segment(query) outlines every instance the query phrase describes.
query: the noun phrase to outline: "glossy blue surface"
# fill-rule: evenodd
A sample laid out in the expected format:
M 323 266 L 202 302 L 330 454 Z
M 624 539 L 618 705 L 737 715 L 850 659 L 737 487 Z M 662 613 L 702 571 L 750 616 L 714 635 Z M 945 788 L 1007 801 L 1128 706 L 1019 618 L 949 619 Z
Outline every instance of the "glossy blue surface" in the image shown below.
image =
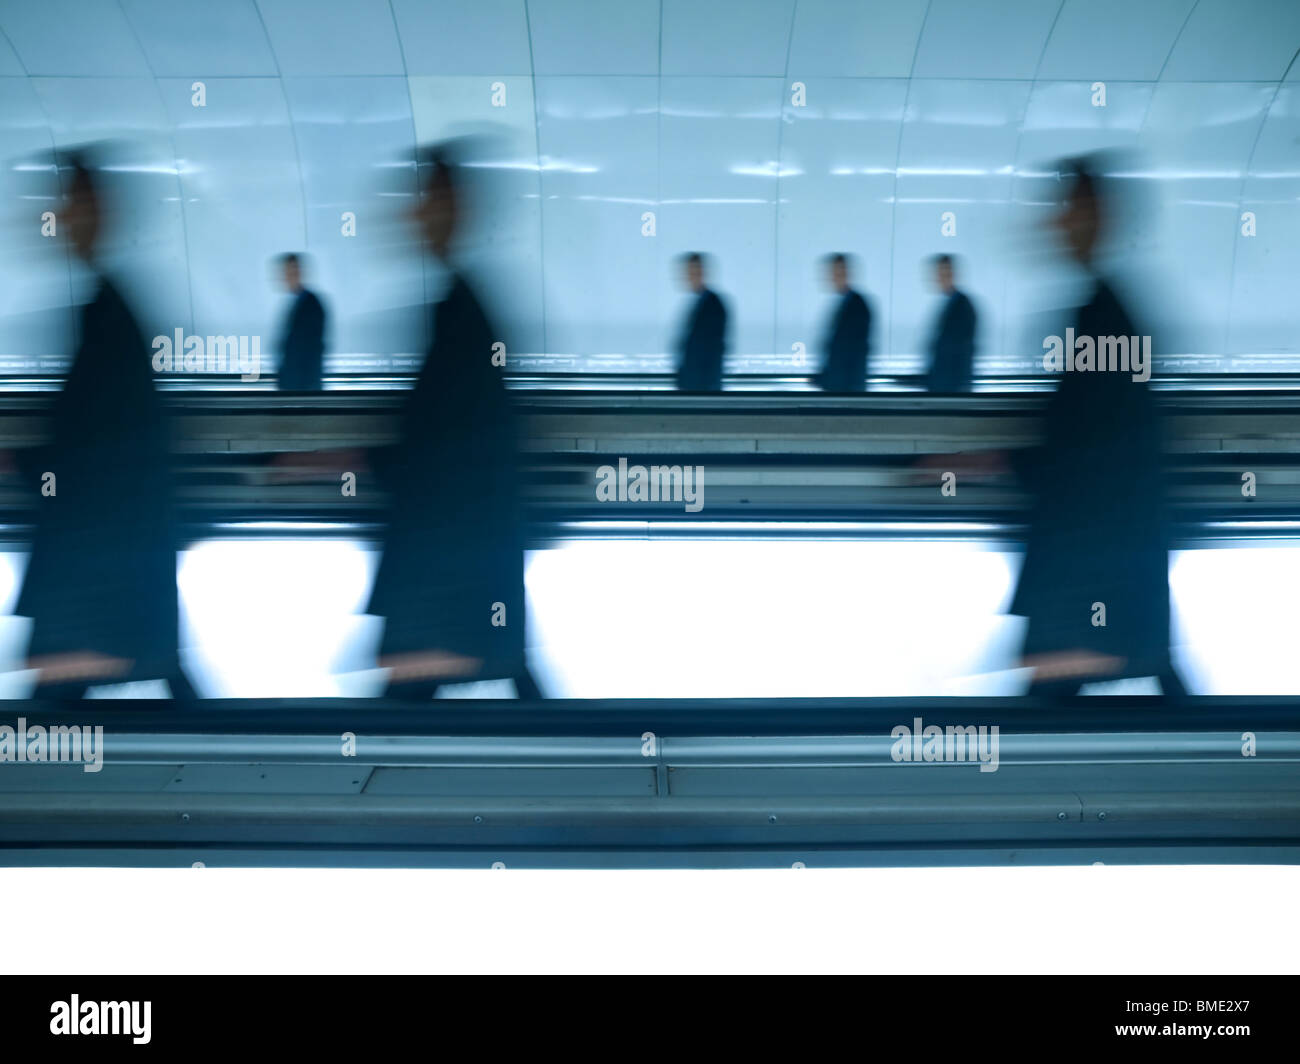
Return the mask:
M 384 367 L 427 344 L 421 304 L 438 293 L 437 272 L 412 249 L 399 216 L 411 193 L 410 150 L 416 142 L 469 132 L 496 134 L 494 215 L 469 250 L 490 276 L 517 368 L 664 369 L 683 303 L 673 260 L 684 250 L 706 250 L 732 311 L 731 368 L 798 370 L 796 344 L 814 353 L 828 304 L 817 259 L 831 250 L 853 252 L 876 313 L 877 370 L 916 369 L 936 304 L 921 262 L 939 250 L 963 256 L 965 285 L 981 310 L 980 361 L 984 373 L 1028 367 L 1038 355 L 1036 315 L 1073 295 L 1040 229 L 1053 193 L 1044 168 L 1063 154 L 1104 147 L 1129 147 L 1151 201 L 1127 248 L 1156 293 L 1151 316 L 1179 324 L 1165 348 L 1176 369 L 1287 371 L 1300 365 L 1292 286 L 1299 266 L 1300 4 L 1285 0 L 477 0 L 120 0 L 0 0 L 0 126 L 5 146 L 0 195 L 5 252 L 0 258 L 0 372 L 28 372 L 68 354 L 66 254 L 39 235 L 40 212 L 54 204 L 37 162 L 48 149 L 106 138 L 130 140 L 146 193 L 122 251 L 142 279 L 147 328 L 272 337 L 283 305 L 267 270 L 274 253 L 305 250 L 334 314 L 331 357 L 336 368 Z M 193 83 L 205 84 L 206 106 L 192 106 Z M 343 235 L 345 211 L 356 217 L 356 236 Z M 654 212 L 655 235 L 643 235 L 644 213 Z M 1254 236 L 1243 235 L 1243 214 L 1253 212 Z

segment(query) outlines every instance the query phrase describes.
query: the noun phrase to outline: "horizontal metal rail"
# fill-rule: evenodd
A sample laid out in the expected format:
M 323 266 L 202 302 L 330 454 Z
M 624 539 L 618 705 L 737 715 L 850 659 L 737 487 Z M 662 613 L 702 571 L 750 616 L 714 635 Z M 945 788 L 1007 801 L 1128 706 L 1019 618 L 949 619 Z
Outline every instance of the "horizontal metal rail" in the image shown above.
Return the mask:
M 839 736 L 781 735 L 737 737 L 709 736 L 655 736 L 652 746 L 639 734 L 599 737 L 506 736 L 378 734 L 370 733 L 251 735 L 195 733 L 124 733 L 109 725 L 104 736 L 104 760 L 113 765 L 340 765 L 345 744 L 350 758 L 369 766 L 478 767 L 542 767 L 643 766 L 664 762 L 676 766 L 742 765 L 749 767 L 889 766 L 897 740 L 887 733 Z M 1242 729 L 1228 731 L 1077 733 L 1029 732 L 999 733 L 999 764 L 1038 765 L 1091 761 L 1113 763 L 1239 763 L 1242 758 Z M 1256 763 L 1283 762 L 1294 767 L 1300 785 L 1300 732 L 1269 731 L 1262 742 L 1254 731 Z M 17 781 L 0 776 L 0 791 Z M 355 736 L 347 745 L 340 738 L 345 734 Z
M 1023 733 L 1006 737 L 991 771 L 985 761 L 900 762 L 886 736 L 659 736 L 600 739 L 361 735 L 347 754 L 332 735 L 224 735 L 114 733 L 101 771 L 88 773 L 77 764 L 0 764 L 0 864 L 426 864 L 474 867 L 784 866 L 846 864 L 1069 863 L 1132 861 L 1300 861 L 1300 731 L 1259 730 L 1249 757 L 1235 728 L 1225 732 Z
M 940 697 L 733 699 L 673 699 L 438 700 L 423 704 L 359 698 L 299 699 L 210 699 L 187 705 L 165 701 L 128 699 L 64 703 L 0 702 L 0 726 L 21 712 L 30 726 L 103 724 L 107 735 L 313 736 L 366 735 L 580 738 L 625 738 L 649 732 L 679 737 L 842 736 L 889 735 L 894 727 L 919 717 L 936 725 L 998 724 L 1001 734 L 1141 735 L 1151 733 L 1300 733 L 1300 698 L 1293 696 L 1193 696 L 1174 703 L 1157 696 L 1082 696 L 1051 701 L 1034 698 Z
M 1042 396 L 1005 395 L 940 398 L 918 395 L 818 396 L 743 394 L 721 397 L 647 393 L 548 393 L 521 398 L 524 488 L 534 540 L 551 538 L 560 525 L 606 520 L 663 521 L 676 514 L 684 520 L 791 520 L 888 523 L 981 522 L 1014 527 L 1025 501 L 1011 478 L 965 478 L 958 496 L 941 496 L 937 467 L 923 464 L 931 455 L 1028 446 L 1036 441 Z M 400 394 L 389 392 L 288 396 L 272 393 L 172 394 L 166 400 L 175 407 L 180 500 L 194 536 L 214 526 L 269 521 L 300 525 L 335 522 L 359 528 L 382 520 L 385 499 L 377 483 L 359 482 L 358 494 L 343 497 L 335 485 L 279 483 L 267 470 L 270 454 L 335 447 L 367 447 L 393 440 Z M 1204 539 L 1208 522 L 1241 522 L 1243 534 L 1277 534 L 1267 523 L 1300 518 L 1300 393 L 1168 393 L 1171 499 L 1185 539 Z M 595 490 L 597 470 L 622 459 L 630 464 L 702 465 L 707 479 L 703 512 L 689 513 L 674 503 L 599 503 Z M 0 446 L 25 447 L 42 441 L 48 396 L 10 394 L 0 404 Z M 0 523 L 23 524 L 33 503 L 30 491 L 12 480 L 0 487 Z M 1253 497 L 1242 493 L 1243 472 L 1257 480 Z M 913 531 L 944 534 L 933 524 Z

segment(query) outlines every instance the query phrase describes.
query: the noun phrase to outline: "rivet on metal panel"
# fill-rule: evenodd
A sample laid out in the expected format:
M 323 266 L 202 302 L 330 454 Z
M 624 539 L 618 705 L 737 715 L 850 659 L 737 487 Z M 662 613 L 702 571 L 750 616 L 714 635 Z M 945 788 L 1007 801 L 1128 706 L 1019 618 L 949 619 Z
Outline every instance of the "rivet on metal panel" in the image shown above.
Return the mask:
M 1064 821 L 1068 818 L 1068 814 L 1063 811 L 1058 813 L 1058 820 Z

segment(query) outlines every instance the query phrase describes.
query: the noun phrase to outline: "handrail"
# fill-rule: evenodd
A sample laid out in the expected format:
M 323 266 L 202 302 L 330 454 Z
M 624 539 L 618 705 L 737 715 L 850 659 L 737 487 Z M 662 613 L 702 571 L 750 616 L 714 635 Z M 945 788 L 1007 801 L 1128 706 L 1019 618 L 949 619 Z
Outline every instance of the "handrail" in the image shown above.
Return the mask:
M 133 699 L 55 704 L 35 702 L 13 703 L 7 713 L 0 707 L 0 722 L 19 713 L 32 725 L 102 723 L 107 734 L 311 735 L 536 736 L 637 737 L 648 731 L 657 735 L 704 736 L 888 735 L 897 724 L 911 724 L 916 716 L 936 725 L 997 724 L 1003 734 L 1098 734 L 1180 732 L 1300 732 L 1300 698 L 1293 696 L 1193 696 L 1176 703 L 1157 696 L 1080 696 L 1050 702 L 1032 698 L 949 697 L 738 699 L 566 699 L 531 702 L 487 699 L 416 704 L 377 699 L 248 699 L 202 700 L 191 704 Z

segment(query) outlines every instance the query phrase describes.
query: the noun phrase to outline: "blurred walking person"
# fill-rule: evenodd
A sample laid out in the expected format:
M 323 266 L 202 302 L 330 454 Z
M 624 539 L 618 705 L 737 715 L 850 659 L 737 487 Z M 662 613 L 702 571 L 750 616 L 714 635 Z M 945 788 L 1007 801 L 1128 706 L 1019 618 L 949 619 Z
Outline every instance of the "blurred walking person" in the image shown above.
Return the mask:
M 926 383 L 927 390 L 933 393 L 950 394 L 970 391 L 972 386 L 977 316 L 973 303 L 955 284 L 956 263 L 952 255 L 938 254 L 932 260 L 934 283 L 944 298 L 929 345 L 930 362 Z
M 695 295 L 678 340 L 677 389 L 686 392 L 718 392 L 722 390 L 723 363 L 726 346 L 727 311 L 722 299 L 706 285 L 704 257 L 699 253 L 691 253 L 683 257 L 683 278 L 687 289 Z
M 452 144 L 423 150 L 419 163 L 420 190 L 412 216 L 426 247 L 446 269 L 444 294 L 433 310 L 434 340 L 401 416 L 398 443 L 369 455 L 392 500 L 379 568 L 367 612 L 386 618 L 379 665 L 390 670 L 390 693 L 400 697 L 429 698 L 444 683 L 510 678 L 523 699 L 541 697 L 525 662 L 524 530 L 519 495 L 515 418 L 493 348 L 501 340 L 467 278 L 457 268 L 452 246 L 469 209 L 468 171 Z
M 303 262 L 301 256 L 288 252 L 279 259 L 282 283 L 292 299 L 278 345 L 281 359 L 278 371 L 278 387 L 283 391 L 306 392 L 322 390 L 322 372 L 327 322 L 327 312 L 319 296 L 302 284 Z
M 1082 158 L 1062 164 L 1068 193 L 1053 223 L 1069 255 L 1089 274 L 1089 298 L 1074 317 L 1075 348 L 1094 351 L 1097 358 L 1064 361 L 1060 382 L 1044 413 L 1045 436 L 1040 447 L 1010 453 L 1016 470 L 1033 499 L 1025 557 L 1010 612 L 1028 617 L 1023 664 L 1034 668 L 1034 691 L 1071 694 L 1085 681 L 1157 676 L 1166 695 L 1179 696 L 1184 692 L 1170 657 L 1169 531 L 1166 511 L 1161 419 L 1149 386 L 1151 337 L 1132 315 L 1121 284 L 1103 275 L 1099 254 L 1119 206 L 1101 158 Z M 1145 370 L 1135 363 L 1113 369 L 1102 365 L 1100 354 L 1120 339 L 1146 344 Z
M 58 167 L 67 187 L 57 220 L 76 257 L 89 269 L 94 295 L 80 310 L 78 344 L 70 370 L 50 415 L 50 443 L 14 454 L 37 505 L 36 525 L 30 559 L 15 612 L 34 619 L 27 666 L 38 671 L 37 697 L 79 697 L 91 684 L 166 679 L 175 698 L 194 696 L 178 659 L 177 532 L 173 504 L 170 431 L 161 400 L 154 386 L 151 353 L 131 307 L 99 263 L 102 232 L 113 217 L 115 201 L 104 191 L 93 152 L 70 152 Z
M 825 392 L 839 393 L 861 392 L 865 391 L 872 322 L 871 308 L 863 295 L 851 286 L 850 261 L 844 253 L 834 253 L 826 259 L 827 278 L 831 288 L 839 296 L 822 344 L 824 360 L 815 382 Z

